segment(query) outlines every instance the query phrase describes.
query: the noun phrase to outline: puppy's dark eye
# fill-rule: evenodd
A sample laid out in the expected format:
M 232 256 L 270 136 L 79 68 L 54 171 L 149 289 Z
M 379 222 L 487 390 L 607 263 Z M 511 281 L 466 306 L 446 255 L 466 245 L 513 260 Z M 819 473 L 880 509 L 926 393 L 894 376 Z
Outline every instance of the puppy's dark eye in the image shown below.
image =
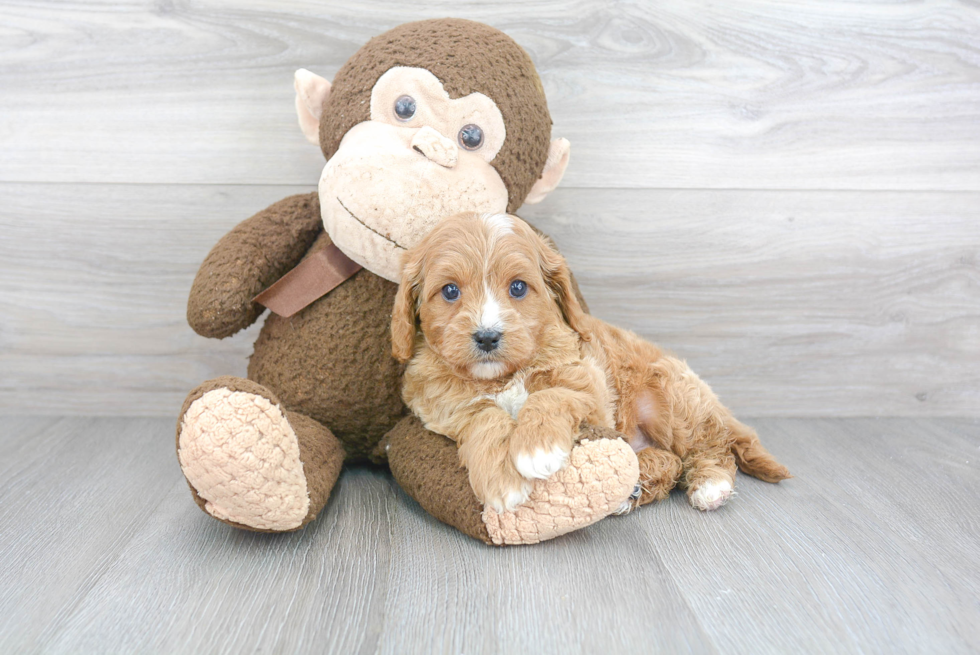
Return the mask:
M 475 150 L 481 147 L 483 143 L 483 132 L 481 128 L 474 124 L 469 124 L 460 129 L 459 136 L 459 141 L 462 146 L 468 150 Z
M 449 302 L 452 302 L 458 299 L 460 295 L 460 291 L 457 285 L 451 283 L 446 285 L 442 289 L 442 295 L 445 300 Z
M 528 288 L 526 283 L 521 280 L 516 280 L 511 283 L 509 292 L 512 298 L 518 299 L 523 298 L 527 293 Z
M 415 99 L 407 95 L 402 95 L 395 101 L 394 108 L 395 113 L 398 119 L 404 121 L 410 120 L 416 114 L 416 103 Z

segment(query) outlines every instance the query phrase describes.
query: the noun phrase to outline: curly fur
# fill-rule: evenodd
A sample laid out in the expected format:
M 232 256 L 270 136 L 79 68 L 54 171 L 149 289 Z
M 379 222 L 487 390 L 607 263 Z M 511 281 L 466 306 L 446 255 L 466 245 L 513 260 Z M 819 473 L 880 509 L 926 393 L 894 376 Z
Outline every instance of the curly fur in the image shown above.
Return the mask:
M 628 331 L 610 325 L 584 313 L 572 290 L 568 265 L 549 243 L 517 217 L 464 214 L 444 221 L 403 258 L 403 276 L 392 317 L 393 354 L 402 361 L 410 359 L 402 391 L 406 403 L 430 429 L 454 438 L 476 496 L 491 506 L 511 509 L 526 498 L 530 479 L 547 477 L 564 464 L 582 422 L 614 428 L 628 437 L 641 462 L 641 504 L 664 497 L 675 483 L 686 489 L 692 505 L 703 510 L 717 509 L 732 495 L 736 468 L 773 483 L 790 475 L 762 446 L 753 430 L 737 421 L 702 380 L 683 362 Z M 475 333 L 492 327 L 500 333 L 499 345 L 488 353 L 476 346 Z M 516 299 L 508 290 L 516 279 L 527 283 L 527 295 Z M 441 292 L 448 283 L 458 286 L 459 298 L 448 302 Z M 664 470 L 674 475 L 665 481 Z

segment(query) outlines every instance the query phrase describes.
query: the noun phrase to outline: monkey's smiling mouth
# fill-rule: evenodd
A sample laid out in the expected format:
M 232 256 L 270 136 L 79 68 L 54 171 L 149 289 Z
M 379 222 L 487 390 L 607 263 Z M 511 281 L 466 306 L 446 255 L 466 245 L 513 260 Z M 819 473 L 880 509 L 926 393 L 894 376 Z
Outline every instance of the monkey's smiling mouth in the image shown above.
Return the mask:
M 340 199 L 338 196 L 336 200 L 345 211 L 356 221 L 370 231 L 381 237 L 392 244 L 397 248 L 404 250 L 407 249 L 403 246 L 402 246 L 392 239 L 379 232 L 360 219 L 349 210 Z

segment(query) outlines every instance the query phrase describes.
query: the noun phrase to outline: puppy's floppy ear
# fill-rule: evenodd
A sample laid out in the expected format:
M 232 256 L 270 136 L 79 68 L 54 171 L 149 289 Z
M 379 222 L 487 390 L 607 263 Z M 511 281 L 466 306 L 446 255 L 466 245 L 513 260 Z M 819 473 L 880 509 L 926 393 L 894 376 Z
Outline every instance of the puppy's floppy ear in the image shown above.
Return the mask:
M 578 300 L 573 288 L 570 270 L 565 259 L 560 255 L 547 238 L 532 232 L 537 245 L 539 264 L 546 283 L 554 294 L 567 324 L 580 335 L 583 340 L 588 341 L 592 339 L 591 331 L 587 328 L 586 314 Z
M 413 355 L 414 345 L 417 332 L 417 305 L 422 281 L 423 253 L 420 246 L 404 253 L 401 281 L 396 296 L 392 314 L 391 328 L 392 354 L 400 362 L 407 362 Z

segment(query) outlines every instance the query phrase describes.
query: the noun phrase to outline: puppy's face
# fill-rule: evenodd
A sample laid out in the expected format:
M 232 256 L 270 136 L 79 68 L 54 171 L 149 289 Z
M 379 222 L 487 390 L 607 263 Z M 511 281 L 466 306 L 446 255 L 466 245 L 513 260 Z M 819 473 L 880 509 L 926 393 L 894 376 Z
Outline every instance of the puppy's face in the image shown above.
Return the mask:
M 508 375 L 529 364 L 541 346 L 541 337 L 550 328 L 561 325 L 569 313 L 582 312 L 571 291 L 569 276 L 564 260 L 539 236 L 518 218 L 504 215 L 483 216 L 464 214 L 444 221 L 404 257 L 402 284 L 393 314 L 392 333 L 394 355 L 403 360 L 410 358 L 417 327 L 421 328 L 427 346 L 452 366 L 458 375 L 480 379 L 493 379 Z

